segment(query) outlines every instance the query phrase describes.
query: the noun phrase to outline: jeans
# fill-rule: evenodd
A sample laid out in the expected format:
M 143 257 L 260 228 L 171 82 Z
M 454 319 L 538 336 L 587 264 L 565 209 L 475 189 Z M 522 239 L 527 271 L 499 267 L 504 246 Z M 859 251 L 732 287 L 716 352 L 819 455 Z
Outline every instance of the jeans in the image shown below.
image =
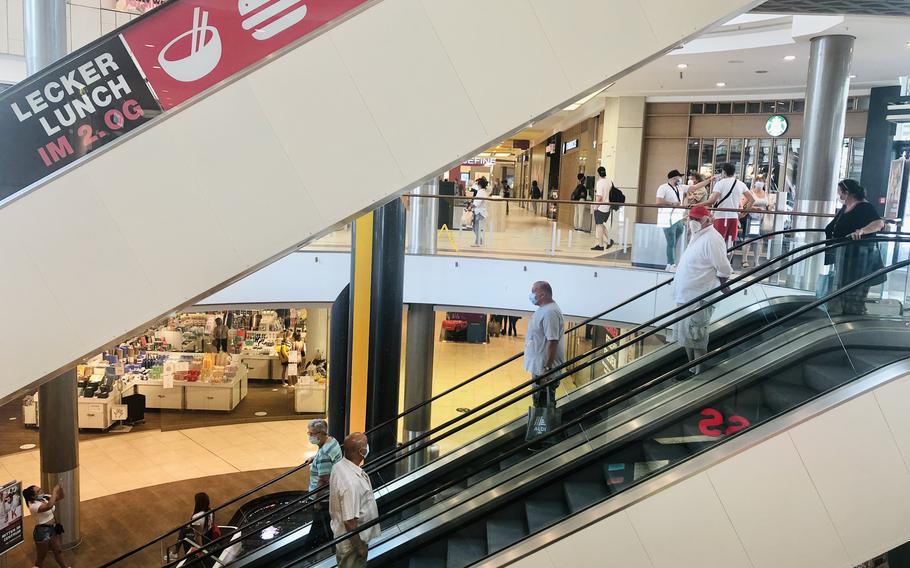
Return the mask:
M 473 224 L 473 229 L 475 236 L 475 245 L 483 245 L 483 234 L 482 234 L 485 217 L 481 215 L 475 213 Z
M 685 228 L 682 220 L 681 220 L 674 223 L 669 227 L 663 229 L 667 244 L 666 254 L 667 258 L 667 265 L 676 265 L 676 253 L 677 243 Z

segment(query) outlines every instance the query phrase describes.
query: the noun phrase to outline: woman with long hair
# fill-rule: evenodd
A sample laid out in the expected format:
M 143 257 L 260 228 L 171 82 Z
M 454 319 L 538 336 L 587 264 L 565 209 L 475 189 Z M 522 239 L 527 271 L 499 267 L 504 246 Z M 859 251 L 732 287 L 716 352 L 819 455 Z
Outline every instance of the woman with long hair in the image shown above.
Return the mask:
M 56 504 L 64 498 L 64 492 L 58 484 L 48 495 L 39 486 L 31 486 L 23 489 L 23 497 L 29 510 L 36 520 L 33 536 L 36 548 L 36 554 L 35 567 L 41 568 L 49 550 L 51 551 L 57 564 L 62 568 L 67 567 L 62 555 L 59 535 L 57 529 L 58 524 L 55 516 Z

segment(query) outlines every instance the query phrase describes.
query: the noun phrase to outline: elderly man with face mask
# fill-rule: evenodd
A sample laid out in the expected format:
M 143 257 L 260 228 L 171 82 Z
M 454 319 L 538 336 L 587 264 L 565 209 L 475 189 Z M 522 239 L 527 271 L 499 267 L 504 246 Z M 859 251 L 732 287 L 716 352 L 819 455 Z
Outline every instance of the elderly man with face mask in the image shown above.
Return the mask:
M 319 448 L 310 461 L 310 476 L 308 492 L 312 492 L 329 486 L 330 478 L 333 466 L 342 459 L 342 449 L 337 440 L 328 434 L 328 422 L 324 419 L 313 419 L 308 426 L 308 432 L 309 442 Z M 316 501 L 312 511 L 312 526 L 305 540 L 305 546 L 313 548 L 332 539 L 328 514 L 327 497 L 321 494 L 313 497 Z
M 703 205 L 696 205 L 689 210 L 688 225 L 691 235 L 691 241 L 680 259 L 674 281 L 674 298 L 678 306 L 686 304 L 720 285 L 725 285 L 733 270 L 728 258 L 724 239 L 714 226 L 711 211 Z M 698 305 L 687 308 L 687 311 L 699 310 L 675 324 L 675 336 L 678 343 L 685 348 L 689 361 L 706 354 L 708 346 L 708 329 L 715 306 L 702 307 L 705 301 L 701 301 Z M 699 364 L 686 373 L 677 378 L 684 379 L 701 371 Z M 726 294 L 730 290 L 725 287 L 721 291 Z
M 361 467 L 369 452 L 368 438 L 365 434 L 357 432 L 346 437 L 343 442 L 343 457 L 332 469 L 330 481 L 330 495 L 329 508 L 333 535 L 338 538 L 378 518 L 378 510 L 369 477 Z M 368 545 L 369 541 L 379 536 L 380 528 L 377 523 L 338 543 L 336 547 L 336 559 L 339 568 L 361 568 L 367 566 Z

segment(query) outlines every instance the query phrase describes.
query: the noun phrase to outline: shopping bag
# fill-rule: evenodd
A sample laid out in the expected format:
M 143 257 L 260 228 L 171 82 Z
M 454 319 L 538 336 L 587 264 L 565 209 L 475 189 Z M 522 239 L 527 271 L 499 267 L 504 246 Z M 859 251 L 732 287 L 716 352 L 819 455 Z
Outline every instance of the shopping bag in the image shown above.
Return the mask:
M 817 281 L 816 299 L 820 299 L 825 297 L 832 293 L 835 289 L 835 274 L 833 270 L 826 274 L 820 275 Z
M 528 423 L 526 435 L 526 441 L 531 441 L 544 436 L 559 426 L 561 413 L 554 404 L 541 407 L 530 406 L 528 410 Z
M 290 350 L 288 354 L 288 362 L 291 363 L 299 363 L 301 362 L 299 356 L 299 351 L 295 350 Z

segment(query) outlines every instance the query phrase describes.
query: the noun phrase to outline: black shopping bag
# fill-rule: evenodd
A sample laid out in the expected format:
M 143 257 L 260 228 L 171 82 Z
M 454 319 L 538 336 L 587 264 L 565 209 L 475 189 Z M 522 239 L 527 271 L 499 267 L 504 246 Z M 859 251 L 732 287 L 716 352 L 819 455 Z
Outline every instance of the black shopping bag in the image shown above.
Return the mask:
M 539 438 L 549 433 L 560 425 L 561 413 L 554 404 L 541 407 L 531 406 L 528 411 L 528 423 L 526 435 L 526 441 L 531 441 Z

